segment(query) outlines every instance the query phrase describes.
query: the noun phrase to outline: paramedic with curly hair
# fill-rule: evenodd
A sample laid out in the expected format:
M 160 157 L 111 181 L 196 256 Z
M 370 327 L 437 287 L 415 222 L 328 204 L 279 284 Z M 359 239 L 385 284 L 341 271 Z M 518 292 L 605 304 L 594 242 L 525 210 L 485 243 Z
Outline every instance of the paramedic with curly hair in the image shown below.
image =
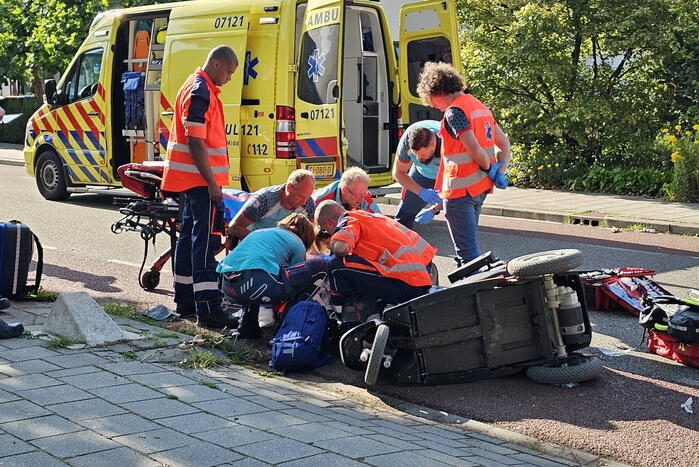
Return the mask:
M 477 224 L 484 200 L 493 187 L 506 188 L 505 168 L 510 156 L 510 141 L 496 122 L 490 109 L 466 91 L 463 79 L 451 64 L 428 62 L 421 73 L 417 88 L 418 94 L 424 103 L 444 112 L 440 132 L 442 143 L 441 161 L 435 184 L 440 196 L 444 201 L 445 215 L 459 265 L 480 256 L 477 240 Z
M 215 210 L 222 207 L 222 186 L 228 185 L 228 173 L 229 167 L 223 108 L 219 95 L 221 86 L 229 82 L 238 65 L 237 56 L 230 47 L 221 45 L 211 50 L 204 65 L 187 78 L 177 94 L 161 190 L 182 193 L 184 201 L 181 217 L 181 227 L 174 254 L 174 291 L 178 314 L 189 315 L 196 311 L 198 324 L 214 327 L 228 326 L 233 323 L 223 312 L 221 306 L 222 295 L 219 289 L 215 255 L 220 248 L 221 237 L 211 233 L 211 221 Z

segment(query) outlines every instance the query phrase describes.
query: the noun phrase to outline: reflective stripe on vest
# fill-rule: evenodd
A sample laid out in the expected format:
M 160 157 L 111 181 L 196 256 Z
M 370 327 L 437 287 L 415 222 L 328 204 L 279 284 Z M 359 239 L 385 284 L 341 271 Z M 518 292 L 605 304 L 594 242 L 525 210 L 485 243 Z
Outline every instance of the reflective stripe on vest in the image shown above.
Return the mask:
M 446 129 L 443 119 L 440 134 L 442 138 L 442 156 L 435 185 L 443 199 L 451 199 L 463 197 L 468 194 L 473 197 L 492 189 L 493 183 L 488 176 L 465 150 L 464 146 L 458 138 L 453 138 Z M 469 93 L 456 98 L 449 107 L 460 108 L 469 120 L 476 140 L 492 161 L 495 155 L 494 132 L 496 123 L 490 110 Z

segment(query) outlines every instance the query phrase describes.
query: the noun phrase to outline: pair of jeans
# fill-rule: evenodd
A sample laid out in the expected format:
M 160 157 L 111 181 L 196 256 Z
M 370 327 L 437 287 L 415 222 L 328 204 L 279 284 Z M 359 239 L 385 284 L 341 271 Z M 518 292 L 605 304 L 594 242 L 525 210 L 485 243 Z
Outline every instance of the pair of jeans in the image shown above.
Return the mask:
M 477 229 L 480 212 L 485 199 L 487 195 L 487 191 L 477 196 L 471 197 L 468 193 L 464 196 L 459 198 L 444 200 L 445 216 L 456 253 L 462 264 L 466 263 L 479 256 L 480 252 L 477 240 Z
M 329 265 L 329 277 L 333 305 L 342 305 L 349 299 L 371 298 L 383 301 L 388 304 L 399 304 L 425 294 L 431 286 L 414 286 L 398 279 L 383 276 L 365 259 L 356 255 L 349 255 L 345 257 L 354 263 L 364 264 L 373 270 L 354 268 L 345 265 L 342 257 L 334 257 Z
M 183 192 L 184 199 L 179 236 L 176 245 L 174 256 L 174 300 L 177 304 L 188 305 L 194 303 L 197 316 L 222 313 L 221 306 L 222 295 L 219 289 L 219 276 L 216 270 L 218 263 L 214 257 L 221 250 L 221 236 L 211 234 L 211 223 L 214 205 L 209 198 L 208 188 L 205 186 L 192 188 Z M 223 209 L 222 202 L 218 209 Z
M 427 204 L 416 194 L 409 190 L 404 189 L 403 197 L 398 207 L 398 211 L 394 219 L 411 230 L 414 225 L 415 217 Z M 408 174 L 418 185 L 424 188 L 430 189 L 434 188 L 435 180 L 424 176 L 417 171 L 414 164 L 409 171 Z

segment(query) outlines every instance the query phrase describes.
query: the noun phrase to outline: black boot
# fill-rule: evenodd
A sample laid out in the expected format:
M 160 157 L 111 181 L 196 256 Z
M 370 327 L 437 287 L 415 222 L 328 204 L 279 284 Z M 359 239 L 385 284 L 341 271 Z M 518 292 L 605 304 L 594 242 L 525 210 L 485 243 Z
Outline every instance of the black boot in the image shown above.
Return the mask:
M 262 338 L 263 334 L 262 330 L 259 326 L 259 305 L 251 305 L 243 308 L 243 312 L 241 322 L 237 330 L 234 334 L 243 339 L 257 339 Z
M 9 299 L 2 297 L 0 297 L 0 310 L 8 308 L 11 306 Z
M 197 325 L 202 327 L 217 328 L 221 329 L 224 328 L 233 329 L 239 326 L 239 321 L 237 317 L 232 316 L 232 314 L 227 312 L 221 312 L 217 313 L 213 313 L 200 315 L 197 316 Z
M 23 334 L 24 330 L 22 323 L 7 323 L 0 319 L 0 339 L 4 339 L 13 338 L 17 337 Z
M 184 318 L 194 316 L 196 312 L 195 306 L 193 302 L 189 303 L 176 303 L 176 311 L 180 316 L 180 318 Z

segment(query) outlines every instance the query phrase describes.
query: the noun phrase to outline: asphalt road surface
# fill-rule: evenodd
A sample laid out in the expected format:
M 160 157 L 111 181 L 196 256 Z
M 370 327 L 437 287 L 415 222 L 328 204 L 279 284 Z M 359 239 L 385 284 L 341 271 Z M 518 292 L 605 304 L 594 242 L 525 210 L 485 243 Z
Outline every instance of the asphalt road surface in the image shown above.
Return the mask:
M 539 385 L 531 382 L 523 375 L 448 386 L 402 387 L 380 382 L 374 391 L 523 433 L 543 440 L 563 444 L 637 465 L 696 465 L 699 458 L 699 414 L 688 414 L 680 405 L 693 396 L 695 412 L 699 412 L 699 369 L 684 366 L 647 352 L 636 318 L 627 313 L 590 312 L 594 333 L 592 345 L 587 351 L 603 358 L 606 369 L 600 379 L 569 388 Z M 45 248 L 44 288 L 54 292 L 86 291 L 102 302 L 115 301 L 133 303 L 143 309 L 156 304 L 173 305 L 170 285 L 172 280 L 168 268 L 164 271 L 159 288 L 153 292 L 142 291 L 137 283 L 138 269 L 143 258 L 144 241 L 135 232 L 111 233 L 110 225 L 121 217 L 112 203 L 112 195 L 92 194 L 75 195 L 67 202 L 48 202 L 40 196 L 33 181 L 21 167 L 0 166 L 0 220 L 19 219 L 28 224 L 39 237 Z M 695 237 L 626 232 L 614 233 L 605 229 L 483 216 L 481 220 L 481 250 L 493 250 L 499 258 L 508 259 L 532 252 L 562 248 L 578 248 L 586 257 L 582 270 L 616 267 L 645 267 L 657 271 L 656 281 L 676 295 L 683 296 L 689 288 L 699 288 L 699 240 Z M 446 276 L 453 268 L 451 240 L 443 223 L 438 220 L 418 230 L 428 241 L 439 248 L 440 255 L 436 259 L 442 284 L 448 286 Z M 359 386 L 363 386 L 363 374 L 336 363 L 318 370 L 319 374 Z M 169 239 L 162 234 L 150 248 L 149 262 L 169 246 Z M 618 356 L 603 355 L 599 349 L 619 350 Z

